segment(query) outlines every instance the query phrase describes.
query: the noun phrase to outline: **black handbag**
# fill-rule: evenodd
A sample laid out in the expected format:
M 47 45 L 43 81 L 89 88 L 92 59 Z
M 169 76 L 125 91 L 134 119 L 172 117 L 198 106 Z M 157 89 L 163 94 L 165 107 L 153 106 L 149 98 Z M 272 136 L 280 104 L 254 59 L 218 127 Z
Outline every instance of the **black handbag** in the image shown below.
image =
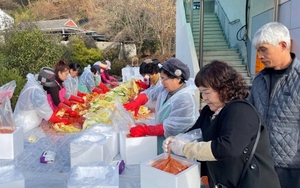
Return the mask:
M 259 125 L 256 138 L 252 150 L 248 159 L 246 163 L 243 168 L 243 170 L 239 178 L 236 188 L 240 188 L 245 174 L 246 174 L 246 170 L 247 171 L 251 161 L 253 157 L 257 146 L 259 141 L 261 130 L 261 121 L 260 117 L 255 108 L 251 103 L 244 101 L 246 103 L 250 105 L 256 113 L 259 119 Z M 228 188 L 228 187 L 220 183 L 217 183 L 214 188 Z

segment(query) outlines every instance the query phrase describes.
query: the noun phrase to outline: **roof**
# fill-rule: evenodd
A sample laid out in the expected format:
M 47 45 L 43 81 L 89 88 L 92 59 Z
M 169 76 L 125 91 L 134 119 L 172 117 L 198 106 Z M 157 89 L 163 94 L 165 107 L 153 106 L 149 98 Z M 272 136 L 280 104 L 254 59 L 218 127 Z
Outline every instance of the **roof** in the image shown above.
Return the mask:
M 55 31 L 60 30 L 58 31 L 65 30 L 76 30 L 81 31 L 82 29 L 78 27 L 74 21 L 70 19 L 60 19 L 56 20 L 50 20 L 40 21 L 34 22 L 35 26 L 36 24 L 38 28 L 45 31 Z

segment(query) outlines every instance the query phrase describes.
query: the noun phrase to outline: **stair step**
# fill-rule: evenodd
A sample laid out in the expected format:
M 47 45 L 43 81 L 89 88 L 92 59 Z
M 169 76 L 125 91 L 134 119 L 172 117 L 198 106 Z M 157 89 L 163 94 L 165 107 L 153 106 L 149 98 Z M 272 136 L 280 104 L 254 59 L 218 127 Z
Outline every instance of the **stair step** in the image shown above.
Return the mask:
M 216 31 L 224 33 L 223 32 L 223 31 L 219 26 L 217 27 L 204 27 L 203 31 L 206 32 Z M 198 25 L 194 25 L 192 28 L 193 31 L 200 31 L 200 27 Z
M 211 60 L 207 60 L 207 59 L 203 57 L 204 62 L 203 60 L 203 62 L 208 63 L 212 61 L 213 60 L 218 60 L 223 61 L 229 64 L 230 65 L 237 65 L 246 66 L 241 63 L 243 63 L 242 59 L 237 59 L 227 60 L 227 61 L 222 59 L 221 57 L 217 57 Z
M 235 49 L 230 50 L 232 49 L 224 49 L 222 50 L 209 50 L 203 51 L 203 55 L 210 55 L 214 56 L 225 55 L 231 55 L 238 54 L 237 50 Z
M 203 50 L 215 50 L 224 49 L 228 49 L 229 46 L 227 45 L 221 45 L 223 46 L 219 45 L 221 46 L 203 46 Z M 199 48 L 199 44 L 198 46 L 194 45 L 196 46 L 194 47 L 198 49 Z
M 238 54 L 234 55 L 213 55 L 215 56 L 209 55 L 204 55 L 203 58 L 204 56 L 206 60 L 220 59 L 225 61 L 228 60 L 241 60 L 238 58 L 240 58 Z

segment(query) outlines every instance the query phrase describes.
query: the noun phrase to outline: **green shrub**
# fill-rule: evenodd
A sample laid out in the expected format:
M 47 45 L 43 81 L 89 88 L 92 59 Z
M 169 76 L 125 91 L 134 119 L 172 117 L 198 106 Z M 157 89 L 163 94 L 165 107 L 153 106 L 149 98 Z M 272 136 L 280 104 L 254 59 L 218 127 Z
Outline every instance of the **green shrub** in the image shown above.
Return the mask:
M 111 61 L 112 66 L 111 64 L 111 68 L 112 69 L 108 70 L 109 74 L 113 75 L 114 76 L 119 80 L 120 80 L 122 76 L 121 69 L 125 67 L 126 66 L 126 62 L 125 60 L 115 59 L 112 63 Z
M 102 59 L 102 54 L 101 50 L 94 48 L 92 48 L 88 49 L 85 44 L 83 40 L 77 37 L 73 37 L 70 41 L 69 45 L 68 45 L 71 52 L 70 61 L 79 63 L 80 64 L 85 67 L 86 66 L 89 64 L 92 64 L 97 61 L 101 59 Z
M 23 78 L 20 74 L 19 70 L 15 68 L 11 69 L 8 69 L 4 67 L 1 67 L 0 72 L 0 86 L 1 86 L 13 80 L 17 81 L 16 82 L 16 87 L 12 98 L 11 99 L 11 103 L 13 110 L 15 106 L 21 91 L 26 83 L 27 81 L 27 80 Z
M 20 75 L 24 78 L 29 73 L 34 73 L 39 71 L 41 67 L 47 66 L 52 67 L 58 59 L 60 59 L 65 52 L 65 46 L 61 45 L 59 39 L 54 36 L 48 35 L 38 29 L 33 27 L 26 29 L 19 28 L 15 27 L 5 33 L 5 43 L 1 44 L 0 49 L 4 56 L 3 64 L 6 68 L 11 69 L 15 68 L 19 70 Z

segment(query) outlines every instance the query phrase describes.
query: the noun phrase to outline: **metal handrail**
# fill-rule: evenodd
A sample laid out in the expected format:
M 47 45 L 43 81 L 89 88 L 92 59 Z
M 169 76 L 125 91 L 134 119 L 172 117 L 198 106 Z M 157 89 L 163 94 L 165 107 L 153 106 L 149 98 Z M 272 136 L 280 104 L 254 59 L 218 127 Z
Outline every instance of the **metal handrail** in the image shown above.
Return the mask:
M 276 22 L 278 21 L 278 12 L 279 0 L 274 0 L 274 10 L 273 21 Z
M 194 1 L 193 0 L 189 1 L 191 2 L 190 5 L 190 20 L 191 30 L 193 30 L 193 26 L 192 28 L 193 24 L 193 8 L 194 4 L 193 6 Z
M 199 68 L 200 70 L 203 66 L 203 32 L 204 28 L 203 30 L 204 20 L 204 0 L 200 0 L 201 4 L 200 2 L 200 10 L 199 8 L 200 14 L 200 21 L 199 28 L 200 26 L 199 31 L 199 52 L 198 50 L 199 54 L 198 57 Z

